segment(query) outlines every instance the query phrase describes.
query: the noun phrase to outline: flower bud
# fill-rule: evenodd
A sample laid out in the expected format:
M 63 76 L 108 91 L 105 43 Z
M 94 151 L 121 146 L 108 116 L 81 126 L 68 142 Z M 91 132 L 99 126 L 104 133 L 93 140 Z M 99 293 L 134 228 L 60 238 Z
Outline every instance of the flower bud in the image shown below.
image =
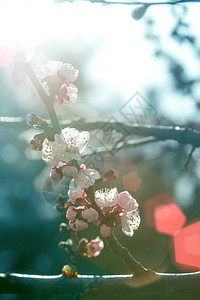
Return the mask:
M 90 240 L 92 241 L 87 244 L 87 254 L 88 258 L 95 257 L 99 255 L 104 247 L 104 244 L 102 240 L 98 237 L 94 240 Z
M 103 174 L 101 178 L 103 182 L 104 181 L 109 181 L 117 179 L 118 177 L 119 172 L 118 171 L 114 169 L 111 169 L 109 170 L 105 173 Z
M 68 227 L 66 223 L 61 223 L 59 227 L 59 233 L 62 234 L 66 233 L 68 231 Z
M 150 5 L 141 5 L 136 8 L 134 9 L 133 10 L 131 14 L 132 18 L 136 20 L 140 20 L 144 15 L 146 11 L 149 6 Z
M 62 241 L 61 240 L 58 244 L 58 246 L 60 249 L 64 249 L 66 245 L 66 242 Z
M 87 229 L 89 225 L 88 224 L 88 223 L 82 220 L 76 220 L 75 223 L 75 228 L 79 231 L 81 231 Z
M 89 222 L 93 222 L 98 220 L 99 219 L 99 215 L 97 211 L 93 208 L 88 208 L 90 209 L 86 209 L 82 212 L 82 216 L 84 220 L 85 219 Z
M 107 224 L 102 224 L 100 228 L 100 234 L 104 237 L 109 237 L 112 233 L 113 228 L 109 226 L 105 225 Z
M 76 266 L 72 265 L 67 265 L 63 266 L 62 270 L 62 274 L 66 276 L 67 277 L 77 277 L 78 274 Z
M 50 175 L 51 179 L 56 180 L 54 181 L 58 181 L 62 179 L 63 177 L 62 170 L 60 168 L 54 167 L 53 167 L 50 172 Z
M 100 226 L 101 224 L 101 220 L 99 219 L 95 220 L 97 221 L 93 221 L 93 224 L 96 226 Z
M 86 256 L 87 252 L 87 246 L 88 240 L 86 238 L 82 238 L 78 243 L 78 251 L 82 254 Z
M 77 214 L 78 213 L 76 209 L 72 206 L 70 206 L 67 211 L 66 214 L 66 218 L 71 221 L 75 221 Z
M 76 177 L 76 176 L 78 173 L 78 171 L 76 167 L 72 166 L 64 166 L 62 170 L 63 177 L 64 176 L 68 178 L 72 178 Z
M 45 134 L 43 133 L 39 133 L 41 134 L 36 134 L 32 140 L 30 141 L 30 145 L 32 149 L 32 150 L 37 151 L 41 151 L 43 147 L 42 148 L 42 144 L 45 138 Z
M 46 121 L 37 116 L 35 113 L 29 113 L 26 117 L 26 121 L 29 126 L 31 126 L 39 128 L 42 126 L 40 125 L 47 124 Z

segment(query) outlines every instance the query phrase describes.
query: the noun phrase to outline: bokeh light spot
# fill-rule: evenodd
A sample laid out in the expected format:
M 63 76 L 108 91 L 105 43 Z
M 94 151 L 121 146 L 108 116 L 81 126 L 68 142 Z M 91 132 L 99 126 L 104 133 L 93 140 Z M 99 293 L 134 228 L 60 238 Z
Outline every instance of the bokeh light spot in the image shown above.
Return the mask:
M 138 173 L 132 172 L 128 174 L 123 176 L 123 185 L 124 189 L 131 191 L 132 191 L 136 192 L 142 183 L 142 179 L 136 174 Z
M 198 255 L 200 252 L 200 234 L 198 235 L 199 234 L 196 234 L 192 235 L 185 239 L 185 248 L 186 252 L 191 254 L 194 255 Z
M 155 222 L 155 227 L 158 232 L 165 234 L 172 235 L 179 229 L 183 226 L 186 220 L 185 216 L 180 209 L 175 203 L 170 203 L 172 204 L 167 204 L 161 205 L 155 208 L 154 214 Z
M 181 229 L 174 234 L 174 249 L 175 261 L 176 263 L 195 268 L 200 268 L 200 221 Z
M 144 205 L 145 220 L 148 227 L 155 227 L 155 213 L 154 213 L 157 207 L 161 207 L 159 206 L 162 205 L 174 203 L 174 199 L 168 194 L 166 193 L 164 193 L 160 194 L 151 198 L 147 199 Z
M 17 148 L 14 144 L 5 144 L 1 147 L 1 151 L 0 153 L 2 160 L 6 163 L 14 163 L 18 160 L 19 154 L 19 152 Z

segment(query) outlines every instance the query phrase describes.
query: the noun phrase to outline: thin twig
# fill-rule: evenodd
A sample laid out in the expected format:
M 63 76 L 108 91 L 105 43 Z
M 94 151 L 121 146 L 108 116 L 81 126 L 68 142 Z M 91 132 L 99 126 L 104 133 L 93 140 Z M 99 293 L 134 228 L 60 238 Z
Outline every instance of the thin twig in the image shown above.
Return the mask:
M 56 115 L 55 110 L 53 105 L 54 99 L 54 95 L 52 95 L 48 96 L 41 85 L 31 66 L 27 63 L 28 64 L 24 64 L 24 68 L 31 81 L 38 93 L 46 108 L 52 123 L 55 133 L 60 133 L 61 129 L 58 119 Z
M 148 270 L 142 266 L 142 264 L 137 261 L 130 253 L 127 248 L 126 248 L 120 244 L 116 237 L 114 236 L 114 232 L 111 236 L 106 238 L 107 241 L 109 246 L 113 253 L 114 253 L 121 257 L 122 259 L 127 265 L 133 273 L 135 276 L 144 274 L 146 275 L 151 270 Z
M 184 163 L 183 168 L 182 166 L 182 171 L 186 171 L 189 163 L 191 159 L 192 155 L 196 148 L 197 147 L 192 147 L 187 157 L 185 162 Z
M 200 0 L 187 0 L 169 1 L 161 1 L 155 2 L 157 1 L 151 2 L 141 1 L 132 1 L 128 2 L 126 1 L 115 1 L 97 0 L 90 0 L 91 3 L 98 3 L 108 5 L 112 5 L 116 4 L 121 5 L 144 5 L 148 6 L 161 5 L 174 5 L 186 3 L 199 3 L 200 1 Z M 75 2 L 75 0 L 67 0 L 65 1 L 61 1 L 64 2 Z M 81 0 L 84 1 L 89 1 L 87 0 Z

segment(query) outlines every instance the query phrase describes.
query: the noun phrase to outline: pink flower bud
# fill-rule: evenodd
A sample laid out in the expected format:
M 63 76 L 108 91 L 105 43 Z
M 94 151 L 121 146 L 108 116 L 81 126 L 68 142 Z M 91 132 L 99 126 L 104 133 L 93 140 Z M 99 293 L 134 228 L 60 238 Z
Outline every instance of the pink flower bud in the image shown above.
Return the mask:
M 93 221 L 93 224 L 96 226 L 100 226 L 101 224 L 101 222 L 99 218 L 97 221 Z
M 80 167 L 81 168 L 79 169 L 86 170 L 86 168 L 85 164 L 81 164 Z
M 112 233 L 113 228 L 109 226 L 105 225 L 107 224 L 102 224 L 100 228 L 100 234 L 104 237 L 109 237 Z
M 35 113 L 29 113 L 26 117 L 26 121 L 29 126 L 34 126 L 40 128 L 40 126 L 44 123 L 46 123 L 46 121 L 37 116 Z
M 87 254 L 88 258 L 95 257 L 99 255 L 104 247 L 104 244 L 102 240 L 98 237 L 94 240 L 90 240 L 92 241 L 87 244 Z
M 66 218 L 71 221 L 75 221 L 77 214 L 78 213 L 76 209 L 72 206 L 70 206 L 67 211 L 66 214 Z
M 99 216 L 98 212 L 94 209 L 92 208 L 88 208 L 90 209 L 85 209 L 82 213 L 82 217 L 88 221 L 89 222 L 93 222 L 98 220 Z
M 74 226 L 75 227 L 77 231 L 81 231 L 86 229 L 86 227 L 87 229 L 89 225 L 88 224 L 88 223 L 82 220 L 76 220 Z
M 62 179 L 63 178 L 62 171 L 61 169 L 54 167 L 53 167 L 50 172 L 50 177 L 54 180 L 58 181 Z
M 117 179 L 118 177 L 119 172 L 118 171 L 114 169 L 111 169 L 109 170 L 105 173 L 102 175 L 101 179 L 104 181 L 109 181 Z
M 36 134 L 32 140 L 31 139 L 30 145 L 32 149 L 32 150 L 37 151 L 41 151 L 42 149 L 42 144 L 45 138 L 45 134 L 43 133 L 39 133 L 41 134 Z
M 75 231 L 77 231 L 79 230 L 76 230 L 75 225 L 75 221 L 70 220 L 69 223 L 70 230 L 71 229 Z

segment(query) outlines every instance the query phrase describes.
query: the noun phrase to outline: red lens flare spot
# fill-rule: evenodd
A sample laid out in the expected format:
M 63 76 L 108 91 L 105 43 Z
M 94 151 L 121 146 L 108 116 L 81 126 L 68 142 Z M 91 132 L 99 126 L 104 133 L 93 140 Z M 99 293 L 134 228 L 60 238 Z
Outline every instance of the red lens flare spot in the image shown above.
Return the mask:
M 129 190 L 130 191 L 136 192 L 142 183 L 142 179 L 136 174 L 138 173 L 132 172 L 128 174 L 123 176 L 123 186 L 125 190 Z
M 161 193 L 163 194 L 160 194 L 151 198 L 147 199 L 144 205 L 145 220 L 147 225 L 147 226 L 155 228 L 155 212 L 156 208 L 161 206 L 162 205 L 174 203 L 174 199 L 170 195 L 166 193 Z
M 6 40 L 5 43 L 2 41 L 0 43 L 0 67 L 4 67 L 5 68 L 9 67 L 11 63 L 12 63 L 17 53 L 18 49 L 16 46 L 17 45 L 9 45 L 9 44 Z
M 186 220 L 186 217 L 175 203 L 170 203 L 172 204 L 167 204 L 161 205 L 155 208 L 154 214 L 155 222 L 155 227 L 158 232 L 165 234 L 172 235 L 183 226 Z
M 181 229 L 174 234 L 174 248 L 175 262 L 182 265 L 192 267 L 196 269 L 200 269 L 200 221 Z

